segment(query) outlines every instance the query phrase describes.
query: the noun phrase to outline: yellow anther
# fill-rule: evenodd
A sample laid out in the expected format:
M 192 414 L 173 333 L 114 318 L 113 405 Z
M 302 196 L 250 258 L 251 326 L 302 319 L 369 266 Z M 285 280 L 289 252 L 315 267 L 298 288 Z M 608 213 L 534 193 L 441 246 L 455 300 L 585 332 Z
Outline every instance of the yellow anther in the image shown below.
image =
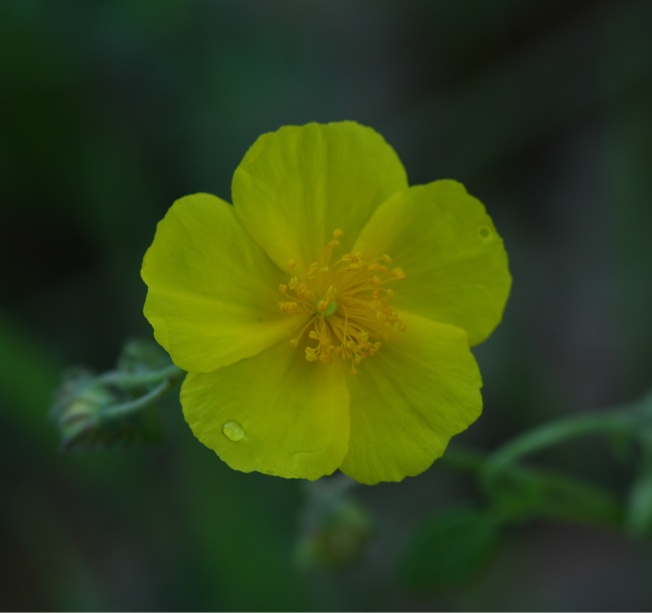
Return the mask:
M 381 342 L 392 338 L 405 330 L 405 326 L 388 302 L 394 295 L 394 291 L 385 285 L 406 278 L 402 268 L 394 268 L 390 271 L 387 265 L 393 260 L 386 254 L 367 260 L 362 252 L 347 253 L 331 263 L 331 255 L 339 245 L 339 239 L 344 233 L 338 229 L 333 232 L 333 239 L 324 247 L 321 260 L 310 264 L 303 278 L 292 276 L 287 284 L 280 284 L 279 290 L 288 300 L 279 303 L 280 310 L 289 315 L 305 317 L 302 329 L 290 343 L 292 347 L 297 347 L 304 333 L 312 344 L 305 347 L 305 360 L 329 364 L 338 357 L 351 363 L 351 374 L 357 374 L 357 365 L 374 354 L 381 348 Z M 287 267 L 291 273 L 296 267 L 296 260 L 290 260 Z
M 299 312 L 299 307 L 298 303 L 293 301 L 287 302 L 279 302 L 279 306 L 281 311 L 288 314 L 293 314 Z

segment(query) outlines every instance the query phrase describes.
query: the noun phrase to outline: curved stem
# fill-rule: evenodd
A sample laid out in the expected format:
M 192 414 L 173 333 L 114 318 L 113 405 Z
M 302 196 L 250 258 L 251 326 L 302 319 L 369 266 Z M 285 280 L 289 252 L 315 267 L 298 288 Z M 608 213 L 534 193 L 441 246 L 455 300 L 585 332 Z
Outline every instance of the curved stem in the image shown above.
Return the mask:
M 652 423 L 652 395 L 648 395 L 641 400 L 623 407 L 613 408 L 602 412 L 562 418 L 529 431 L 506 443 L 490 455 L 486 468 L 487 475 L 495 474 L 502 471 L 508 466 L 517 462 L 520 458 L 546 448 L 574 438 L 598 433 L 617 434 L 629 434 L 636 433 L 640 424 L 645 421 Z
M 504 487 L 511 487 L 518 498 L 522 499 L 516 511 L 509 511 L 506 518 L 513 520 L 520 520 L 533 517 L 543 517 L 601 525 L 611 527 L 622 527 L 624 512 L 624 505 L 617 497 L 601 488 L 567 475 L 550 471 L 534 470 L 515 465 L 507 465 L 501 474 L 500 484 Z M 481 485 L 486 485 L 486 472 L 489 459 L 482 453 L 466 449 L 455 448 L 449 450 L 437 461 L 442 465 L 474 475 Z M 487 489 L 487 493 L 494 501 L 499 503 L 503 490 Z M 526 499 L 533 493 L 531 504 Z
M 156 387 L 147 393 L 131 401 L 111 406 L 103 411 L 102 417 L 106 419 L 118 419 L 123 418 L 138 411 L 146 408 L 164 396 L 175 386 L 177 381 L 171 378 L 167 378 Z
M 490 456 L 488 470 L 492 472 L 502 471 L 505 467 L 515 463 L 520 458 L 550 446 L 558 444 L 567 440 L 600 432 L 626 432 L 631 430 L 633 418 L 630 414 L 625 415 L 608 413 L 601 415 L 585 415 L 564 419 L 541 426 L 525 433 L 506 443 Z
M 520 460 L 530 454 L 574 438 L 600 433 L 607 434 L 623 434 L 639 439 L 649 436 L 652 424 L 652 394 L 648 394 L 639 401 L 595 414 L 568 417 L 543 425 L 525 433 L 506 443 L 488 456 L 468 450 L 450 449 L 439 461 L 445 465 L 474 474 L 487 494 L 496 504 L 504 506 L 508 516 L 515 518 L 538 516 L 623 527 L 625 514 L 625 504 L 608 491 L 565 474 L 529 469 L 519 464 Z
M 99 379 L 102 382 L 116 385 L 124 389 L 131 389 L 157 383 L 162 380 L 168 381 L 174 385 L 179 378 L 183 376 L 186 372 L 173 364 L 155 371 L 150 371 L 142 373 L 126 373 L 118 371 L 112 371 L 100 376 Z

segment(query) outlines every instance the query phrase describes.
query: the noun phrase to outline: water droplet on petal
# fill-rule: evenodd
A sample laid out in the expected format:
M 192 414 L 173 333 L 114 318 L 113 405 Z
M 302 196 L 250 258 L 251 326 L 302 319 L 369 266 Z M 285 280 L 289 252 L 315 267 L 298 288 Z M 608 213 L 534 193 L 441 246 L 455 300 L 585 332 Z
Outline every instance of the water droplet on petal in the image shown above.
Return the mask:
M 245 431 L 241 424 L 235 421 L 228 421 L 224 423 L 222 428 L 223 434 L 230 440 L 234 442 L 239 441 L 243 439 L 245 435 Z
M 491 230 L 487 227 L 483 226 L 478 229 L 478 234 L 481 239 L 486 241 L 487 240 L 491 237 Z

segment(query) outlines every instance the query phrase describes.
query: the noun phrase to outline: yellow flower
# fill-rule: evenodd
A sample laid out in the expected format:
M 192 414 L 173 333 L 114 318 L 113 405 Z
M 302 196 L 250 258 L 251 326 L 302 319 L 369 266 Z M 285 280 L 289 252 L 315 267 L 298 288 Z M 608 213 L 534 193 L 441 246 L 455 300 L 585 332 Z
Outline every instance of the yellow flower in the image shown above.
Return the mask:
M 145 312 L 157 340 L 187 374 L 180 395 L 185 417 L 196 437 L 236 470 L 315 480 L 338 469 L 364 484 L 398 480 L 423 472 L 443 453 L 450 438 L 468 427 L 481 414 L 481 378 L 470 347 L 484 340 L 500 321 L 511 283 L 504 246 L 482 204 L 467 193 L 461 184 L 447 180 L 409 187 L 404 169 L 394 150 L 373 130 L 353 122 L 284 127 L 257 139 L 235 171 L 232 186 L 233 206 L 210 194 L 195 194 L 178 200 L 159 224 L 153 244 L 146 253 L 141 274 L 148 288 Z

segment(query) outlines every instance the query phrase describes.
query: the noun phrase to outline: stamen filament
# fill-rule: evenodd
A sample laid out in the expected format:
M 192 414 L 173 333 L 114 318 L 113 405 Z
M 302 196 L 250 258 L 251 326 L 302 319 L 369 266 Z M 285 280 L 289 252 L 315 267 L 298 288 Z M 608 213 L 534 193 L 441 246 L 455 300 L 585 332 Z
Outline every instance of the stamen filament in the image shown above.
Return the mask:
M 394 295 L 394 291 L 384 286 L 407 277 L 401 268 L 388 268 L 393 259 L 387 254 L 366 261 L 361 252 L 344 254 L 333 263 L 329 263 L 333 252 L 340 244 L 342 230 L 336 230 L 331 241 L 323 248 L 321 261 L 310 264 L 302 281 L 294 275 L 288 283 L 279 285 L 279 291 L 287 300 L 279 302 L 279 309 L 286 314 L 308 316 L 308 320 L 296 337 L 290 341 L 291 347 L 297 347 L 308 331 L 304 353 L 307 361 L 331 364 L 335 356 L 351 363 L 351 374 L 357 374 L 357 366 L 366 358 L 374 355 L 381 348 L 382 342 L 396 337 L 398 332 L 405 332 L 405 326 L 388 302 Z M 296 268 L 296 260 L 289 260 L 287 266 L 290 273 Z M 315 341 L 317 345 L 310 345 L 307 341 Z

